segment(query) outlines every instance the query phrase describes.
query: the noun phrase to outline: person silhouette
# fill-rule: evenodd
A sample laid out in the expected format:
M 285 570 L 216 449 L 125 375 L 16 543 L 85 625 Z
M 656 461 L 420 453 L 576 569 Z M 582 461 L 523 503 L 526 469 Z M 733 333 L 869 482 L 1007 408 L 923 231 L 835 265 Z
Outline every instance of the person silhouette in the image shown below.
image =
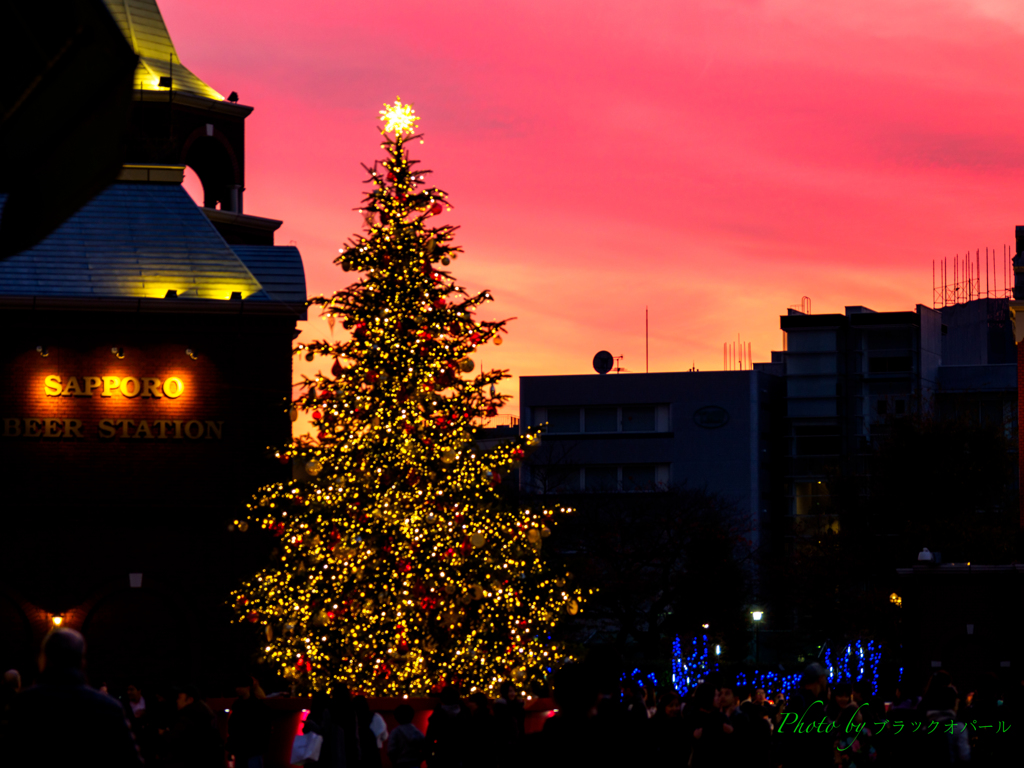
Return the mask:
M 39 683 L 18 695 L 11 706 L 7 726 L 0 748 L 0 765 L 102 765 L 108 768 L 134 768 L 144 765 L 134 736 L 119 702 L 89 687 L 84 674 L 86 644 L 81 634 L 69 628 L 52 629 L 44 638 L 39 659 Z

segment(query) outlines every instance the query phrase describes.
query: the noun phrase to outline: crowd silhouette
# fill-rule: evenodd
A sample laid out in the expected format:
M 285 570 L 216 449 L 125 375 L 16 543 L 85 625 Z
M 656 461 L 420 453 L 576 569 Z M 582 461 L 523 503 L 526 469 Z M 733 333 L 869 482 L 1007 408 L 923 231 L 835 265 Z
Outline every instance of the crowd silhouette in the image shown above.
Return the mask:
M 1018 717 L 1022 688 L 1006 690 L 993 675 L 984 675 L 964 694 L 945 670 L 934 671 L 919 691 L 907 686 L 892 691 L 891 701 L 880 701 L 869 682 L 829 684 L 825 668 L 811 663 L 794 691 L 734 687 L 726 677 L 714 673 L 690 691 L 654 690 L 623 678 L 616 663 L 602 663 L 596 653 L 590 663 L 565 665 L 551 677 L 554 705 L 540 729 L 527 728 L 527 713 L 521 693 L 511 681 L 502 684 L 495 699 L 476 691 L 464 699 L 456 685 L 441 689 L 423 731 L 414 723 L 416 712 L 407 702 L 385 712 L 374 712 L 369 701 L 341 687 L 328 696 L 317 692 L 308 701 L 303 733 L 317 735 L 318 754 L 304 764 L 333 768 L 466 768 L 647 766 L 777 768 L 920 766 L 927 768 L 970 763 L 979 768 L 1018 764 L 1019 746 Z M 19 671 L 5 672 L 0 689 L 0 765 L 40 765 L 168 766 L 172 768 L 263 768 L 274 764 L 271 754 L 272 709 L 258 681 L 246 674 L 237 678 L 224 739 L 212 711 L 194 687 L 150 694 L 136 683 L 125 686 L 119 702 L 100 684 L 95 690 L 85 683 L 85 640 L 74 630 L 56 628 L 44 639 L 36 684 L 23 690 Z

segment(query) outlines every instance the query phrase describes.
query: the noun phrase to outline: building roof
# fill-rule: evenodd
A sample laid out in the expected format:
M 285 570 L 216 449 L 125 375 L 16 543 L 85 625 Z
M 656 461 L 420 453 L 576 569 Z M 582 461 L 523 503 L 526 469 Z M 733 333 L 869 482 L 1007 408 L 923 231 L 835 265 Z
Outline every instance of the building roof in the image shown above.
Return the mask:
M 858 327 L 905 325 L 916 325 L 920 322 L 918 313 L 911 311 L 877 312 L 870 310 L 866 312 L 854 311 L 844 315 L 836 314 L 828 314 L 806 315 L 795 311 L 780 317 L 780 327 L 784 330 L 798 330 L 810 328 L 828 328 L 849 326 Z M 849 306 L 848 310 L 858 310 L 863 308 Z
M 256 246 L 238 247 L 242 255 L 229 246 L 183 188 L 179 184 L 115 183 L 98 195 L 37 246 L 0 262 L 0 296 L 100 299 L 164 299 L 171 290 L 181 299 L 228 300 L 235 292 L 248 302 L 286 304 L 297 314 L 304 315 L 305 285 L 300 255 L 294 247 Z M 0 194 L 0 211 L 6 197 Z M 257 274 L 267 281 L 266 289 Z
M 269 246 L 231 245 L 232 249 L 256 278 L 272 300 L 295 306 L 303 306 L 306 299 L 304 269 L 299 251 L 293 246 Z
M 139 90 L 167 91 L 159 86 L 160 77 L 171 77 L 171 90 L 223 102 L 223 96 L 200 79 L 181 63 L 155 0 L 104 0 L 107 6 L 125 37 L 139 58 L 135 76 L 135 88 Z

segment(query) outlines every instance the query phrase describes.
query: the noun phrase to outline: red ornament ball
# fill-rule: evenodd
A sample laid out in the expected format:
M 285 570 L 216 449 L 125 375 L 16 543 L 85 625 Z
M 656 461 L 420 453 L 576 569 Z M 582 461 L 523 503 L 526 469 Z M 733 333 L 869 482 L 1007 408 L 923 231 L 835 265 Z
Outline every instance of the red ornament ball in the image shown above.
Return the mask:
M 438 215 L 443 211 L 443 207 L 441 203 L 434 203 L 431 207 L 429 211 L 431 215 Z

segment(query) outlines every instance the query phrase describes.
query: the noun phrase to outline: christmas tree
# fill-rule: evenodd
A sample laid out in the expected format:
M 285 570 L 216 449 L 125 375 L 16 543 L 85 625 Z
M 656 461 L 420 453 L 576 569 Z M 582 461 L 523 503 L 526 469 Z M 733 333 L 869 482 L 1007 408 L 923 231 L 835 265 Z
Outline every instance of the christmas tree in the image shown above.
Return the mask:
M 330 372 L 306 378 L 293 408 L 309 412 L 318 434 L 275 452 L 282 463 L 297 462 L 306 477 L 262 488 L 250 505 L 250 519 L 235 521 L 240 531 L 259 525 L 280 539 L 272 564 L 232 594 L 239 621 L 262 625 L 264 659 L 304 687 L 325 691 L 340 682 L 371 695 L 424 694 L 448 683 L 488 691 L 508 677 L 526 685 L 566 659 L 565 652 L 549 635 L 561 617 L 577 613 L 582 597 L 568 572 L 551 573 L 541 557 L 542 543 L 566 509 L 521 509 L 504 501 L 496 486 L 541 440 L 536 429 L 485 453 L 472 444 L 473 433 L 509 398 L 495 390 L 507 371 L 474 372 L 473 350 L 486 343 L 501 344 L 506 321 L 476 321 L 475 310 L 493 298 L 487 290 L 471 296 L 444 270 L 462 251 L 453 241 L 456 227 L 431 223 L 450 206 L 445 192 L 424 185 L 428 171 L 418 170 L 408 151 L 418 117 L 399 101 L 382 111 L 385 160 L 366 168 L 371 186 L 362 206 L 366 227 L 343 248 L 335 262 L 345 270 L 365 273 L 359 281 L 331 296 L 312 299 L 333 325 L 337 317 L 349 334 L 345 342 L 320 341 L 297 348 L 309 361 L 325 360 Z

